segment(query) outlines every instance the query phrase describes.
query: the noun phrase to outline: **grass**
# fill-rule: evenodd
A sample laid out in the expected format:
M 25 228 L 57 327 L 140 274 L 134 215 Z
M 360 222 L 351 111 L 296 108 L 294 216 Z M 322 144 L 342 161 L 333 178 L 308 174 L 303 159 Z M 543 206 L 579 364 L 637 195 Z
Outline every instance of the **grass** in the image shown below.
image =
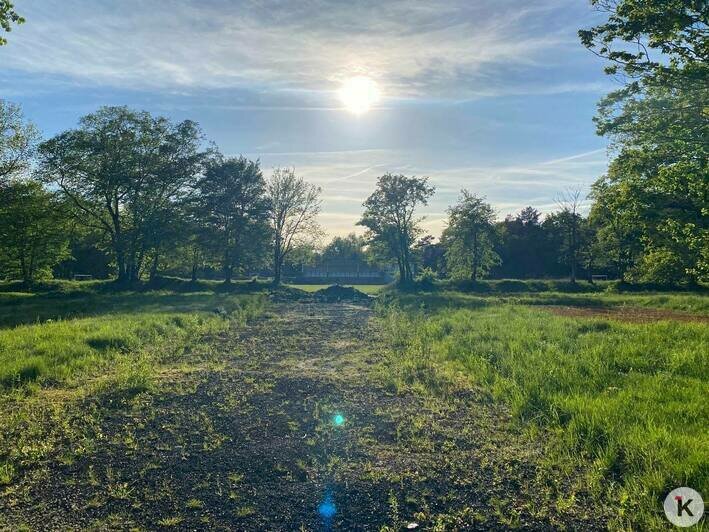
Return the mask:
M 385 334 L 396 357 L 395 371 L 387 377 L 397 389 L 415 389 L 422 393 L 449 394 L 463 381 L 483 388 L 495 398 L 508 404 L 515 418 L 537 439 L 549 437 L 552 462 L 584 467 L 590 463 L 586 479 L 597 498 L 617 504 L 614 527 L 662 528 L 665 524 L 660 502 L 672 488 L 687 485 L 707 494 L 709 486 L 709 442 L 706 431 L 709 414 L 706 399 L 709 395 L 709 328 L 704 324 L 667 321 L 639 324 L 555 316 L 538 307 L 510 303 L 499 299 L 441 293 L 393 298 L 397 303 L 380 307 Z M 689 295 L 653 296 L 600 295 L 593 299 L 594 304 L 664 306 L 686 310 L 707 308 L 702 298 Z M 537 301 L 522 298 L 518 303 L 550 303 L 546 296 Z
M 709 439 L 706 434 L 709 388 L 709 328 L 706 323 L 672 321 L 673 313 L 709 314 L 705 293 L 508 291 L 510 283 L 497 283 L 493 292 L 460 292 L 439 286 L 432 291 L 403 294 L 387 288 L 378 296 L 378 327 L 389 348 L 362 339 L 365 324 L 352 315 L 332 313 L 325 321 L 317 315 L 328 305 L 289 315 L 296 302 L 285 299 L 254 337 L 245 336 L 249 356 L 230 366 L 242 345 L 235 330 L 264 310 L 263 284 L 238 283 L 226 290 L 210 285 L 166 281 L 160 290 L 117 291 L 108 283 L 49 283 L 30 293 L 15 285 L 0 286 L 0 497 L 20 497 L 30 473 L 37 483 L 72 464 L 90 464 L 82 471 L 97 508 L 110 501 L 146 503 L 142 472 L 125 473 L 136 456 L 154 456 L 138 468 L 148 476 L 174 471 L 164 464 L 183 463 L 192 453 L 205 467 L 204 490 L 184 481 L 165 491 L 175 500 L 152 525 L 184 527 L 233 499 L 233 519 L 248 519 L 265 511 L 253 499 L 267 477 L 306 478 L 318 459 L 317 475 L 347 470 L 369 475 L 362 485 L 369 494 L 378 481 L 388 490 L 388 523 L 396 530 L 408 521 L 414 509 L 423 513 L 414 520 L 457 528 L 483 517 L 509 527 L 522 524 L 506 498 L 521 500 L 522 488 L 535 496 L 523 506 L 526 515 L 546 516 L 549 505 L 560 514 L 605 511 L 613 514 L 612 529 L 658 529 L 666 526 L 660 503 L 669 489 L 686 484 L 706 494 L 709 487 Z M 544 308 L 548 306 L 663 309 L 665 320 L 642 323 L 560 316 Z M 218 465 L 260 448 L 248 438 L 264 438 L 255 442 L 291 444 L 297 452 L 272 464 L 260 459 L 230 464 L 220 481 Z M 422 479 L 442 463 L 451 465 L 441 476 L 463 486 L 439 495 L 460 501 L 459 508 L 449 501 L 426 510 L 429 486 Z M 323 439 L 351 433 L 372 467 L 353 462 L 349 451 L 332 459 L 318 447 Z M 476 515 L 465 483 L 484 486 L 492 464 L 501 499 L 484 500 L 497 514 Z M 531 463 L 541 455 L 557 488 L 542 493 L 543 479 L 518 482 L 506 468 Z M 527 438 L 516 451 L 503 428 L 509 410 Z M 331 424 L 337 412 L 346 414 L 346 423 L 336 431 Z M 408 501 L 413 485 L 420 485 L 420 500 Z M 264 468 L 265 476 L 249 472 L 252 465 Z M 384 287 L 357 285 L 372 294 Z M 304 285 L 294 287 L 314 291 L 325 285 Z M 104 456 L 114 456 L 114 463 L 104 464 Z M 348 392 L 357 401 L 343 401 Z M 472 430 L 467 421 L 481 424 Z
M 135 353 L 148 344 L 154 347 L 167 340 L 178 345 L 197 335 L 213 332 L 225 324 L 224 316 L 240 317 L 254 314 L 254 304 L 259 298 L 206 293 L 174 294 L 167 292 L 131 293 L 105 296 L 90 294 L 62 299 L 50 295 L 0 294 L 0 325 L 7 327 L 0 331 L 0 389 L 35 383 L 45 385 L 65 383 L 73 378 L 109 365 L 119 356 L 128 353 Z
M 82 407 L 82 402 L 91 397 L 106 405 L 126 400 L 154 387 L 156 374 L 169 365 L 198 364 L 204 360 L 202 338 L 236 327 L 263 310 L 265 299 L 262 295 L 239 295 L 202 292 L 187 294 L 166 291 L 102 294 L 83 287 L 74 291 L 36 293 L 6 292 L 0 295 L 0 486 L 10 484 L 20 470 L 41 463 L 53 453 L 60 452 L 62 462 L 71 463 L 76 455 L 91 451 L 100 434 L 96 429 L 103 414 L 102 409 Z
M 478 294 L 446 290 L 418 291 L 414 293 L 403 294 L 388 288 L 379 294 L 385 298 L 392 297 L 408 308 L 418 307 L 422 304 L 432 309 L 451 307 L 463 307 L 474 308 L 502 304 L 512 304 L 542 306 L 546 305 L 620 309 L 624 307 L 660 309 L 692 313 L 705 316 L 709 315 L 709 294 L 697 294 L 678 292 L 657 293 L 653 292 L 643 293 L 624 293 L 620 294 L 611 292 L 581 293 L 548 292 L 536 293 L 500 293 Z

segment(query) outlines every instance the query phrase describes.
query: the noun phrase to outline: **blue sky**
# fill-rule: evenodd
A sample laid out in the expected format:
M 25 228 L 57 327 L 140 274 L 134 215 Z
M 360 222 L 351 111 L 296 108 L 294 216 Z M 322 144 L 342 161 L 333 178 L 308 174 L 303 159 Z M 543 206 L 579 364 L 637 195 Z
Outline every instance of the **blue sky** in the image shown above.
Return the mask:
M 0 97 L 19 103 L 47 137 L 76 125 L 78 118 L 102 105 L 127 105 L 174 118 L 196 120 L 225 154 L 259 157 L 267 175 L 274 166 L 287 165 L 323 188 L 322 224 L 331 235 L 353 231 L 363 201 L 372 190 L 378 176 L 388 171 L 430 177 L 438 192 L 425 210 L 427 228 L 436 235 L 442 229 L 447 206 L 454 202 L 462 187 L 487 197 L 501 218 L 531 204 L 546 213 L 556 209 L 556 198 L 573 186 L 584 190 L 607 168 L 606 141 L 595 135 L 592 119 L 598 99 L 615 86 L 602 72 L 603 63 L 579 44 L 576 32 L 597 22 L 600 16 L 583 0 L 324 1 L 130 0 L 16 0 L 16 8 L 28 21 L 8 34 L 10 44 L 0 49 Z M 344 81 L 354 76 L 368 76 L 378 84 L 382 97 L 371 111 L 357 116 L 344 109 L 336 94 Z

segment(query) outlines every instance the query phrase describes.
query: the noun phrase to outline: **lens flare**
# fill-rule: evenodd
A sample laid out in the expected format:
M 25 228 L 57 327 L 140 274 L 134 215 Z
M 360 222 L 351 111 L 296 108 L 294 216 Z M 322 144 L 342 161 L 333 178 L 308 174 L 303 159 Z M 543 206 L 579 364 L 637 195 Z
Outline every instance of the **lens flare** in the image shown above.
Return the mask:
M 336 414 L 333 419 L 334 423 L 336 426 L 340 426 L 344 424 L 345 420 L 343 416 L 340 414 Z
M 318 510 L 320 515 L 323 519 L 328 520 L 332 518 L 336 513 L 336 508 L 333 500 L 331 495 L 327 494 L 323 502 L 319 505 Z

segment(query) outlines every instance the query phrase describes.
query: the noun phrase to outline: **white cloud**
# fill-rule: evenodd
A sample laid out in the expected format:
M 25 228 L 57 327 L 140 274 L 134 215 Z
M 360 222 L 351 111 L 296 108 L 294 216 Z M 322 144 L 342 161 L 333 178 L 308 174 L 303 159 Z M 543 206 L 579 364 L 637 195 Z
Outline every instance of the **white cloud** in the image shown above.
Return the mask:
M 452 0 L 434 3 L 422 0 L 407 0 L 350 2 L 315 0 L 308 2 L 203 0 L 190 2 L 178 0 L 125 0 L 118 2 L 87 0 L 38 0 L 23 6 L 28 23 L 14 30 L 11 45 L 0 56 L 0 66 L 27 72 L 58 75 L 92 83 L 132 88 L 163 89 L 219 88 L 244 86 L 280 90 L 332 91 L 347 76 L 364 72 L 379 80 L 386 94 L 397 97 L 416 96 L 466 97 L 522 91 L 524 86 L 496 86 L 498 69 L 539 69 L 565 48 L 579 46 L 568 27 L 554 23 L 554 9 L 572 4 L 572 0 L 540 0 L 533 3 L 520 0 Z M 558 82 L 531 88 L 541 94 L 558 91 L 590 90 L 589 84 Z
M 523 162 L 516 164 L 494 164 L 475 166 L 447 167 L 443 164 L 421 164 L 412 157 L 411 153 L 388 150 L 365 150 L 346 152 L 325 152 L 299 155 L 295 170 L 308 180 L 321 186 L 323 190 L 323 210 L 321 221 L 330 235 L 343 235 L 358 229 L 354 226 L 362 211 L 362 203 L 374 189 L 377 177 L 387 172 L 430 177 L 430 181 L 437 189 L 428 206 L 421 209 L 421 214 L 426 216 L 424 227 L 437 237 L 445 225 L 447 208 L 456 201 L 462 187 L 486 197 L 496 211 L 499 220 L 530 205 L 547 214 L 558 209 L 557 199 L 567 190 L 579 188 L 585 198 L 590 190 L 590 186 L 607 168 L 607 159 L 604 148 L 575 154 L 563 154 L 547 160 Z M 269 156 L 263 156 L 262 160 L 266 169 L 275 164 Z M 406 166 L 394 165 L 391 161 L 411 161 Z M 583 207 L 588 209 L 588 202 L 584 201 Z M 341 181 L 333 176 L 344 177 Z

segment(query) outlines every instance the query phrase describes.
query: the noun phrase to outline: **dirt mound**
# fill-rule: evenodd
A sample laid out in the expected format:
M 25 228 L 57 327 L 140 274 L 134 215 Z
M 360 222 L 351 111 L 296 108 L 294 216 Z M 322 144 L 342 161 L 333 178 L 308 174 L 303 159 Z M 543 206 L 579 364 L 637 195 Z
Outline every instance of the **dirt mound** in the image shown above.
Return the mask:
M 317 291 L 313 294 L 317 300 L 332 302 L 335 301 L 368 301 L 371 297 L 365 293 L 360 291 L 353 287 L 347 287 L 336 284 Z

